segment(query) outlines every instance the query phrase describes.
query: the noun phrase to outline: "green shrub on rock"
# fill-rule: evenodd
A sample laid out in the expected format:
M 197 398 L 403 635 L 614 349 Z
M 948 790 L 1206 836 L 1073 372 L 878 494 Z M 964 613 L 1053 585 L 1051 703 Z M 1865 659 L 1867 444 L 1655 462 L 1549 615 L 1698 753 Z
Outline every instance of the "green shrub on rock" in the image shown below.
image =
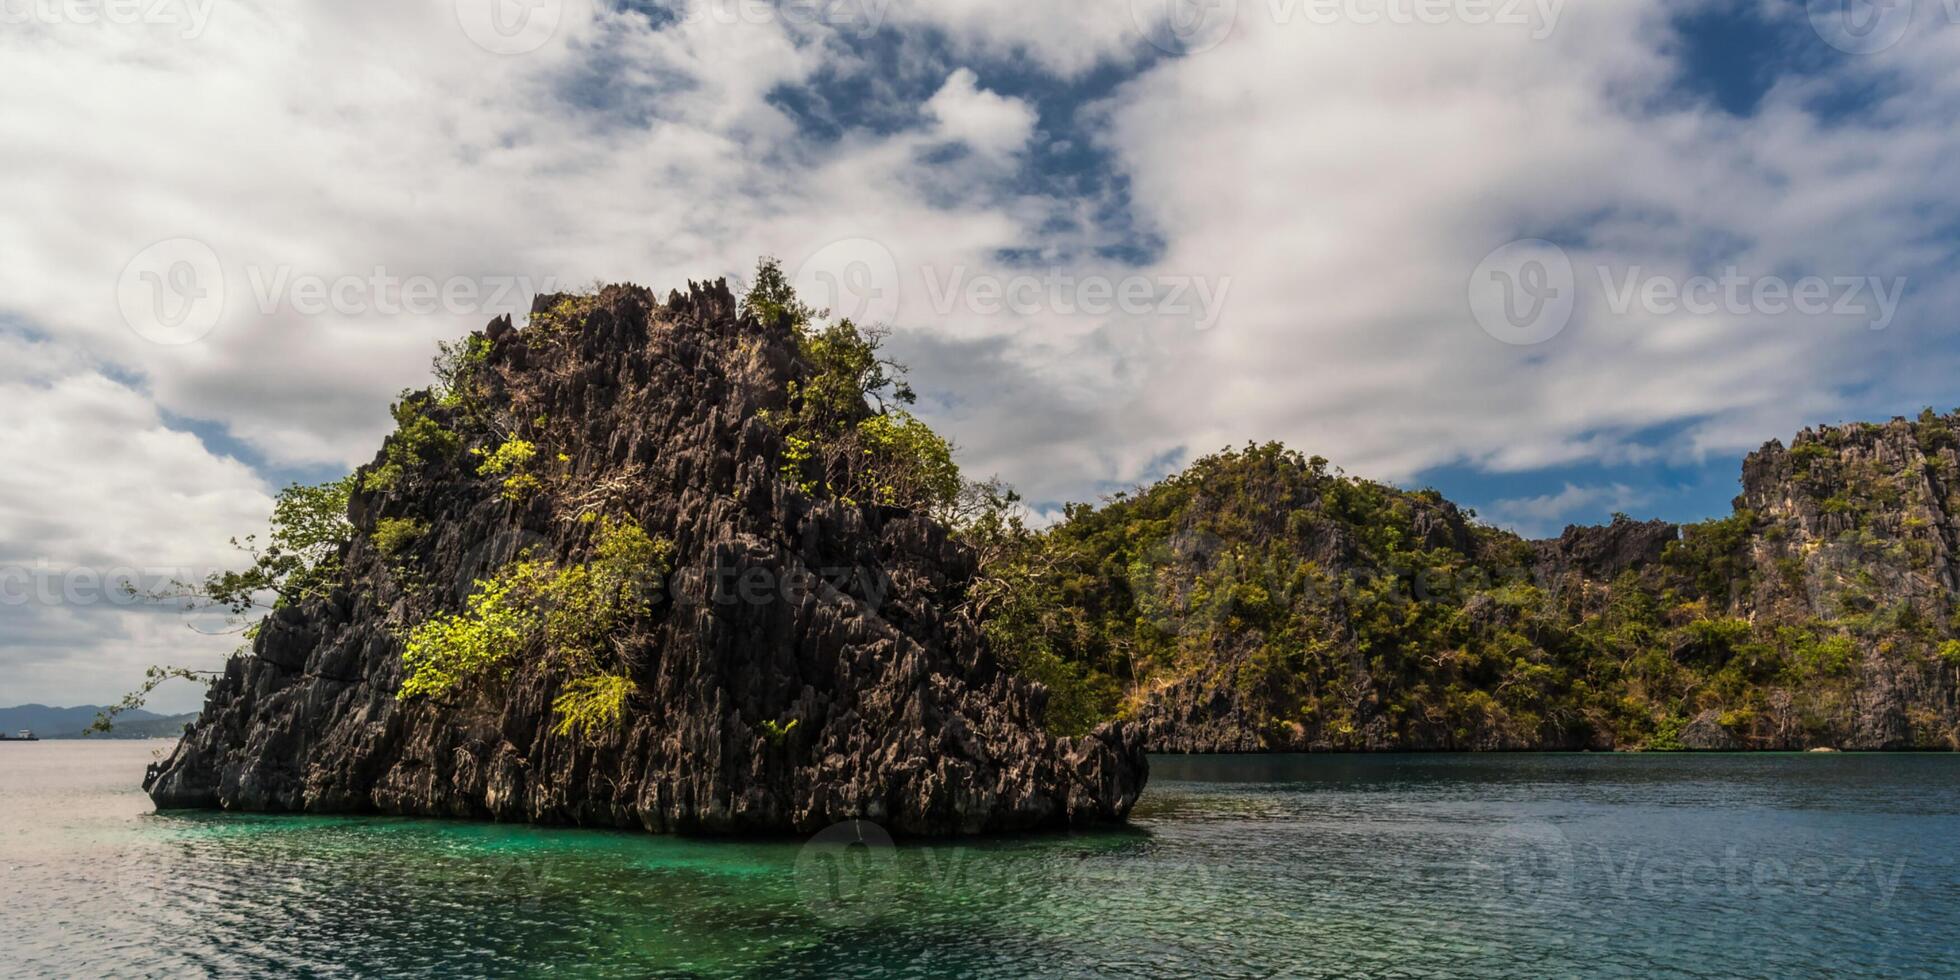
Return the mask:
M 542 488 L 542 480 L 529 469 L 537 453 L 536 444 L 512 435 L 490 453 L 478 448 L 473 453 L 484 458 L 477 470 L 479 476 L 503 476 L 501 495 L 507 500 L 522 503 Z
M 552 731 L 561 736 L 580 735 L 591 738 L 616 728 L 622 719 L 626 702 L 636 689 L 631 679 L 622 675 L 609 674 L 576 678 L 566 685 L 565 692 L 553 700 L 553 711 L 558 719 Z
M 608 519 L 599 525 L 592 562 L 570 567 L 531 558 L 514 562 L 480 582 L 463 611 L 430 619 L 409 630 L 403 656 L 406 675 L 399 694 L 404 698 L 444 695 L 508 676 L 526 655 L 539 658 L 571 678 L 557 708 L 561 722 L 591 734 L 594 725 L 615 722 L 632 683 L 619 670 L 613 642 L 615 634 L 652 610 L 655 597 L 670 568 L 672 545 L 652 539 L 636 522 Z
M 427 415 L 432 402 L 427 394 L 404 392 L 400 400 L 390 409 L 397 423 L 397 432 L 387 441 L 382 464 L 366 473 L 361 484 L 366 493 L 379 493 L 395 489 L 407 474 L 429 463 L 448 459 L 456 455 L 462 445 L 458 435 Z
M 850 504 L 895 506 L 947 517 L 957 502 L 962 483 L 951 444 L 901 407 L 916 402 L 916 395 L 904 379 L 905 367 L 883 354 L 885 331 L 860 327 L 848 319 L 821 325 L 827 313 L 802 304 L 775 259 L 762 259 L 742 305 L 743 313 L 763 325 L 792 330 L 800 361 L 798 377 L 789 383 L 789 408 L 768 415 L 785 437 L 780 472 L 785 481 L 812 495 L 829 495 Z
M 391 557 L 399 556 L 429 531 L 428 525 L 424 522 L 410 518 L 383 518 L 377 521 L 371 539 L 377 549 L 384 555 Z

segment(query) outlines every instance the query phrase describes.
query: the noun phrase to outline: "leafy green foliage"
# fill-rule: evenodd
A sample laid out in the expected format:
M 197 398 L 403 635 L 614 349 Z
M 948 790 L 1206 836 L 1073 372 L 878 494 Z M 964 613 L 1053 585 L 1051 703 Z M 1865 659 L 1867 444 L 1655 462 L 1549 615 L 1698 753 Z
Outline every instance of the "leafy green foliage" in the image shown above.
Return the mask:
M 656 595 L 671 569 L 672 543 L 651 539 L 635 522 L 610 520 L 599 522 L 594 559 L 587 564 L 559 570 L 547 589 L 544 626 L 547 646 L 577 673 L 588 673 L 598 668 L 614 633 L 627 623 L 651 612 Z
M 764 257 L 759 260 L 751 285 L 741 302 L 740 313 L 765 325 L 786 327 L 800 333 L 823 314 L 800 301 L 779 261 L 772 257 Z
M 952 446 L 922 422 L 903 410 L 874 415 L 859 422 L 855 429 L 856 442 L 867 459 L 852 496 L 867 496 L 881 504 L 910 507 L 942 514 L 955 503 L 963 487 L 960 472 L 952 457 Z
M 804 492 L 813 495 L 820 491 L 820 483 L 809 475 L 813 465 L 819 458 L 819 444 L 813 440 L 794 435 L 785 435 L 779 474 L 783 479 Z
M 385 556 L 395 557 L 400 555 L 422 538 L 430 530 L 426 522 L 410 518 L 384 518 L 377 521 L 371 539 L 376 548 Z
M 1943 450 L 1960 448 L 1960 439 L 1956 439 L 1953 429 L 1946 419 L 1934 412 L 1932 408 L 1927 407 L 1919 414 L 1916 429 L 1916 439 L 1922 452 L 1929 456 L 1934 456 Z
M 430 463 L 446 460 L 455 456 L 462 444 L 459 436 L 428 415 L 432 400 L 426 394 L 405 392 L 391 410 L 398 427 L 385 446 L 382 464 L 367 472 L 361 483 L 366 493 L 379 493 L 395 489 L 406 475 Z
M 879 329 L 861 329 L 849 319 L 823 324 L 828 311 L 814 310 L 799 300 L 776 259 L 762 258 L 751 288 L 742 301 L 742 312 L 767 327 L 791 329 L 797 343 L 801 370 L 790 386 L 790 408 L 771 417 L 785 436 L 780 466 L 784 480 L 811 494 L 828 494 L 852 504 L 882 504 L 947 516 L 957 504 L 962 483 L 950 444 L 900 406 L 916 403 L 916 394 L 904 379 L 905 367 L 882 354 L 886 333 Z
M 487 453 L 480 449 L 472 451 L 484 459 L 476 471 L 481 476 L 503 476 L 501 495 L 508 501 L 523 502 L 542 489 L 542 480 L 530 469 L 538 448 L 533 443 L 512 435 L 494 450 Z
M 595 738 L 617 727 L 622 719 L 626 702 L 636 688 L 630 677 L 616 674 L 605 674 L 576 678 L 567 684 L 564 693 L 553 700 L 553 711 L 557 718 L 553 731 L 560 736 L 581 735 L 587 738 Z
M 572 728 L 592 732 L 592 724 L 617 716 L 631 685 L 618 686 L 620 659 L 612 645 L 617 631 L 651 612 L 655 595 L 671 568 L 672 545 L 651 539 L 636 522 L 609 519 L 599 523 L 592 561 L 569 567 L 529 557 L 507 565 L 491 578 L 479 581 L 463 612 L 431 618 L 409 631 L 403 656 L 406 675 L 399 695 L 405 698 L 442 695 L 505 677 L 523 657 L 535 656 L 571 677 L 566 704 L 576 718 Z M 580 682 L 609 678 L 604 686 Z
M 230 541 L 251 560 L 244 568 L 213 573 L 200 582 L 177 581 L 158 593 L 137 593 L 156 600 L 184 600 L 190 608 L 217 607 L 233 615 L 235 628 L 244 629 L 243 616 L 271 601 L 273 608 L 326 594 L 340 577 L 340 549 L 353 533 L 346 515 L 353 477 L 317 485 L 290 485 L 276 496 L 270 530 L 262 544 L 258 534 Z
M 553 578 L 553 567 L 546 562 L 524 561 L 508 566 L 490 579 L 478 581 L 463 613 L 433 618 L 411 630 L 402 656 L 407 673 L 399 694 L 404 698 L 440 695 L 489 675 L 506 676 L 515 659 L 543 637 L 545 595 Z
M 1066 736 L 1083 735 L 1116 712 L 1122 692 L 1111 675 L 1065 658 L 1067 652 L 1075 650 L 1090 621 L 1065 600 L 1061 587 L 1065 558 L 1043 538 L 1029 529 L 1019 496 L 997 480 L 964 488 L 967 500 L 960 531 L 978 553 L 980 572 L 969 589 L 964 614 L 979 622 L 992 652 L 1018 673 L 1042 684 L 1048 692 L 1043 721 L 1049 731 Z
M 913 404 L 917 394 L 902 380 L 906 368 L 880 354 L 887 334 L 879 329 L 861 330 L 848 318 L 824 327 L 808 329 L 800 335 L 799 351 L 814 370 L 792 387 L 792 397 L 798 404 L 799 418 L 819 430 L 852 426 L 866 415 L 867 402 L 875 403 L 879 412 L 886 411 L 888 397 L 894 404 Z
M 1805 442 L 1792 447 L 1789 453 L 1795 475 L 1800 478 L 1807 478 L 1812 474 L 1813 468 L 1820 464 L 1835 461 L 1837 457 L 1837 451 L 1821 443 L 1813 442 Z
M 1727 599 L 1747 589 L 1750 573 L 1746 549 L 1757 519 L 1753 512 L 1743 509 L 1726 518 L 1707 521 L 1683 528 L 1681 539 L 1669 545 L 1663 557 L 1664 562 L 1678 574 L 1686 576 L 1695 593 Z
M 1794 661 L 1797 668 L 1803 673 L 1824 676 L 1839 676 L 1848 673 L 1857 660 L 1858 652 L 1856 644 L 1850 637 L 1844 635 L 1809 636 L 1796 645 Z
M 1937 656 L 1940 661 L 1952 667 L 1960 668 L 1960 640 L 1948 639 L 1941 643 L 1937 651 Z
M 1687 747 L 1680 737 L 1687 723 L 1679 717 L 1666 717 L 1657 722 L 1653 731 L 1641 745 L 1645 751 L 1674 752 L 1685 751 Z
M 548 347 L 571 335 L 575 324 L 580 323 L 597 305 L 598 289 L 596 285 L 586 292 L 557 294 L 545 308 L 529 314 L 522 335 L 528 348 L 538 350 Z
M 436 381 L 434 396 L 438 404 L 451 408 L 465 407 L 473 401 L 480 375 L 487 363 L 491 345 L 486 336 L 473 334 L 463 339 L 453 342 L 439 342 L 437 355 L 432 360 L 431 369 Z
M 758 727 L 765 738 L 771 745 L 781 746 L 789 735 L 798 725 L 800 721 L 793 719 L 786 724 L 771 719 L 765 719 L 759 722 Z

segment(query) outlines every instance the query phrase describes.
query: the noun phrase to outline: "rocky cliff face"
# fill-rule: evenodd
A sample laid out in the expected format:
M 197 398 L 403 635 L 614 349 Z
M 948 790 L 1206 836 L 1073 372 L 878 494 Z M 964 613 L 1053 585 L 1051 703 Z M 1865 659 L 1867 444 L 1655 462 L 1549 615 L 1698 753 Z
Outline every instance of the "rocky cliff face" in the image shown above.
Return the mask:
M 1078 739 L 1052 738 L 1040 725 L 1044 691 L 1000 669 L 973 626 L 952 613 L 975 570 L 970 553 L 927 517 L 809 495 L 781 477 L 785 440 L 767 418 L 807 368 L 789 331 L 738 317 L 735 298 L 719 283 L 659 301 L 639 287 L 609 287 L 594 298 L 541 297 L 529 327 L 493 322 L 482 341 L 476 388 L 468 404 L 427 403 L 424 418 L 460 441 L 447 458 L 385 452 L 363 475 L 407 459 L 399 480 L 354 491 L 341 579 L 330 595 L 276 610 L 211 691 L 199 722 L 145 782 L 158 806 L 447 816 L 705 833 L 807 832 L 859 817 L 911 834 L 970 834 L 1123 820 L 1147 777 L 1137 728 L 1110 725 Z M 574 563 L 590 556 L 600 515 L 624 515 L 672 547 L 672 566 L 651 609 L 608 639 L 634 687 L 620 724 L 597 734 L 559 733 L 551 717 L 566 678 L 542 660 L 519 662 L 489 685 L 432 698 L 401 699 L 404 633 L 418 622 L 461 608 L 479 580 L 525 556 Z M 488 452 L 514 430 L 536 445 L 535 492 L 511 494 L 466 451 Z M 388 554 L 375 535 L 384 522 L 419 529 L 415 546 Z M 403 427 L 390 451 L 418 437 Z
M 1667 546 L 1680 538 L 1680 526 L 1664 521 L 1637 521 L 1617 517 L 1611 524 L 1600 526 L 1568 526 L 1559 538 L 1534 542 L 1534 577 L 1539 583 L 1554 587 L 1569 585 L 1583 587 L 1590 582 L 1610 582 L 1627 571 L 1636 571 L 1656 565 L 1662 558 Z
M 1729 728 L 1747 745 L 1788 748 L 1820 743 L 1855 749 L 1960 748 L 1960 643 L 1956 643 L 1960 572 L 1954 557 L 1960 545 L 1960 499 L 1951 494 L 1960 473 L 1954 428 L 1960 417 L 1925 413 L 1917 419 L 1806 429 L 1788 447 L 1772 441 L 1745 461 L 1736 517 L 1748 527 L 1731 579 L 1709 599 L 1761 628 L 1812 628 L 1844 641 L 1837 660 L 1806 685 L 1791 685 Z
M 1748 561 L 1757 569 L 1750 592 L 1732 597 L 1738 608 L 1794 610 L 1827 618 L 1843 612 L 1842 601 L 1861 581 L 1885 597 L 1904 601 L 1943 621 L 1960 583 L 1954 555 L 1960 544 L 1960 500 L 1951 495 L 1960 471 L 1953 430 L 1956 418 L 1927 415 L 1916 423 L 1897 418 L 1884 425 L 1864 424 L 1803 430 L 1788 449 L 1773 440 L 1745 460 L 1737 507 L 1755 516 Z

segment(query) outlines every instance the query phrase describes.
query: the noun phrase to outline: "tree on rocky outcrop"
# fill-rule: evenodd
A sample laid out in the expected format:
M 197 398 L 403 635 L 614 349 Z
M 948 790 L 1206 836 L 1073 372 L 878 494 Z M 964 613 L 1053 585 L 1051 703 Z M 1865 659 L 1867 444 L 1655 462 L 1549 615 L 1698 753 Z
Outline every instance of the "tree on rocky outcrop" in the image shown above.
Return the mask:
M 181 603 L 187 612 L 214 608 L 226 616 L 225 632 L 251 634 L 255 611 L 280 608 L 326 594 L 340 574 L 340 554 L 353 530 L 347 519 L 348 496 L 353 486 L 353 475 L 318 485 L 292 484 L 277 494 L 269 528 L 263 542 L 257 534 L 231 539 L 231 545 L 250 559 L 243 567 L 213 572 L 198 581 L 175 580 L 163 589 L 145 592 L 132 585 L 126 586 L 132 596 L 155 601 Z M 89 730 L 92 734 L 112 732 L 116 716 L 142 706 L 160 685 L 174 679 L 210 682 L 218 674 L 169 664 L 149 667 L 143 684 L 97 715 Z
M 292 484 L 277 494 L 268 532 L 263 541 L 254 533 L 230 542 L 250 560 L 241 568 L 213 572 L 200 581 L 174 581 L 166 590 L 145 594 L 149 598 L 182 600 L 188 608 L 218 608 L 231 616 L 230 632 L 249 629 L 247 617 L 253 610 L 274 608 L 323 594 L 338 575 L 340 552 L 353 531 L 347 519 L 347 503 L 353 480 L 351 476 L 318 485 Z
M 836 494 L 847 501 L 905 508 L 947 520 L 953 516 L 963 484 L 950 443 L 902 407 L 917 403 L 916 393 L 905 378 L 907 367 L 882 353 L 889 333 L 882 325 L 862 328 L 847 318 L 827 323 L 828 311 L 813 309 L 799 299 L 775 258 L 761 258 L 741 307 L 744 315 L 767 327 L 791 331 L 804 368 L 788 387 L 789 407 L 768 417 L 785 434 L 788 446 L 782 474 L 810 494 Z

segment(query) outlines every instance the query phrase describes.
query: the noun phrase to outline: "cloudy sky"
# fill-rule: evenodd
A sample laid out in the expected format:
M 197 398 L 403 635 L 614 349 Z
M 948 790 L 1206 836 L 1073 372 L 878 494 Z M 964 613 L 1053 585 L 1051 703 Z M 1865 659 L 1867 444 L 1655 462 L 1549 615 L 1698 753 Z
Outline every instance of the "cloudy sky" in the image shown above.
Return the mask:
M 955 438 L 969 473 L 1002 475 L 1045 509 L 1149 480 L 1222 446 L 1277 438 L 1368 477 L 1439 488 L 1494 522 L 1537 535 L 1619 511 L 1687 520 L 1725 513 L 1742 453 L 1808 424 L 1952 407 L 1960 155 L 1960 0 L 1868 7 L 1863 0 L 800 0 L 340 0 L 0 1 L 0 161 L 11 182 L 0 224 L 0 455 L 0 703 L 111 701 L 155 661 L 215 666 L 237 641 L 101 593 L 100 579 L 224 562 L 227 538 L 261 528 L 277 486 L 334 477 L 372 457 L 394 392 L 421 382 L 434 346 L 556 285 L 628 280 L 658 288 L 749 271 L 760 254 L 779 256 L 820 303 L 894 328 L 930 421 Z

